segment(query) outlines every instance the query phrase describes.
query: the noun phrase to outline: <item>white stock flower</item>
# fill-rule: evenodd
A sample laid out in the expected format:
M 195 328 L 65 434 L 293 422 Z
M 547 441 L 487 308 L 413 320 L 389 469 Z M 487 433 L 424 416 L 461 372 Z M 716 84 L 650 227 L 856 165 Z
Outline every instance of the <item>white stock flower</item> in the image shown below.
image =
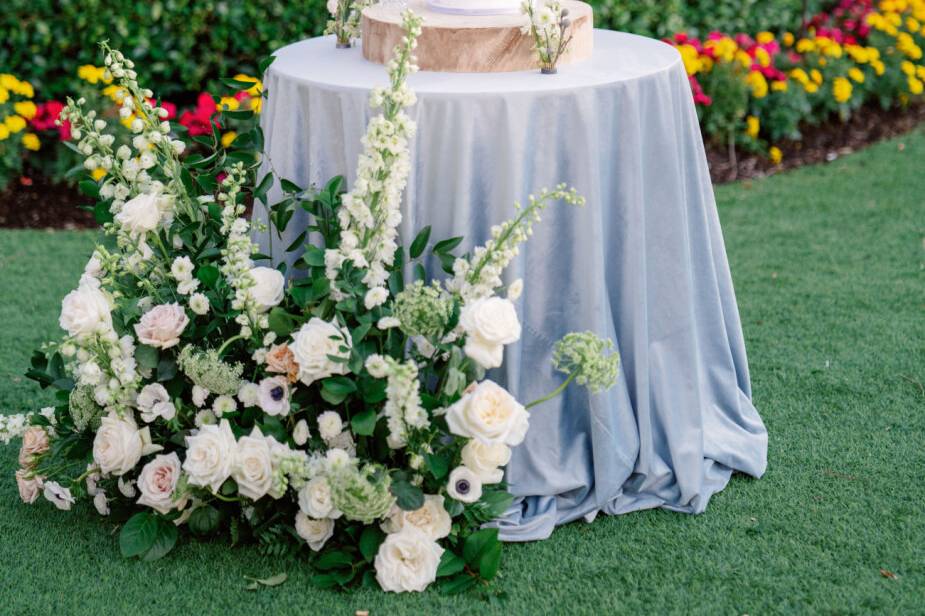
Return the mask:
M 482 495 L 482 483 L 478 475 L 473 471 L 465 466 L 459 466 L 452 471 L 449 477 L 447 485 L 447 494 L 456 500 L 465 503 L 473 503 L 479 500 Z
M 99 467 L 102 474 L 121 476 L 134 468 L 142 456 L 160 450 L 160 446 L 152 445 L 148 428 L 140 430 L 130 416 L 120 417 L 114 412 L 101 419 L 101 425 L 95 436 L 93 446 L 93 459 Z
M 150 423 L 160 417 L 167 421 L 173 419 L 177 413 L 174 404 L 170 401 L 170 397 L 166 389 L 160 383 L 153 383 L 145 386 L 138 395 L 136 403 L 138 409 L 142 420 L 146 423 Z
M 310 437 L 310 430 L 307 421 L 304 419 L 300 419 L 293 429 L 292 438 L 296 445 L 303 447 Z
M 257 384 L 245 381 L 240 385 L 237 395 L 238 399 L 245 408 L 258 406 L 260 392 L 259 387 Z
M 522 294 L 524 285 L 523 280 L 519 278 L 509 285 L 507 292 L 507 299 L 513 302 L 519 299 Z
M 278 305 L 283 299 L 285 288 L 285 280 L 283 274 L 277 270 L 272 268 L 259 266 L 251 269 L 250 274 L 256 284 L 250 290 L 260 312 L 265 312 Z
M 108 331 L 112 329 L 111 309 L 108 299 L 104 293 L 94 286 L 88 285 L 82 285 L 67 294 L 62 302 L 62 308 L 59 320 L 60 326 L 72 336 L 84 336 Z
M 484 368 L 489 369 L 501 366 L 503 359 L 503 346 L 517 341 L 521 334 L 521 326 L 513 303 L 509 300 L 496 297 L 489 297 L 471 301 L 464 306 L 460 315 L 460 324 L 466 332 L 467 336 L 464 349 L 466 354 Z
M 306 483 L 300 490 L 298 494 L 298 501 L 301 511 L 310 517 L 318 519 L 326 518 L 337 519 L 343 514 L 334 508 L 330 485 L 325 477 L 317 476 Z
M 271 454 L 269 444 L 258 428 L 254 427 L 250 435 L 238 439 L 236 461 L 231 475 L 238 485 L 239 493 L 246 498 L 257 500 L 266 495 L 272 486 L 273 474 Z
M 310 385 L 315 381 L 335 375 L 340 375 L 349 373 L 346 361 L 350 355 L 351 342 L 349 335 L 334 324 L 314 316 L 309 322 L 303 325 L 293 338 L 293 342 L 289 347 L 299 367 L 299 378 L 306 385 Z M 343 362 L 331 360 L 331 356 L 345 359 Z M 348 351 L 341 351 L 342 346 Z
M 389 517 L 380 525 L 385 533 L 397 533 L 409 526 L 415 527 L 425 533 L 429 539 L 436 541 L 449 535 L 452 523 L 451 518 L 444 505 L 444 497 L 440 495 L 425 495 L 424 504 L 419 509 L 412 511 L 406 511 L 394 505 Z
M 134 328 L 140 342 L 149 346 L 162 349 L 171 348 L 179 343 L 181 335 L 189 323 L 189 319 L 182 307 L 176 303 L 155 306 L 144 314 Z
M 258 395 L 258 403 L 261 409 L 269 415 L 278 416 L 283 416 L 288 415 L 290 407 L 289 396 L 289 383 L 287 378 L 283 376 L 264 378 L 259 384 Z
M 308 516 L 300 510 L 296 515 L 295 522 L 296 533 L 308 544 L 310 549 L 316 552 L 321 550 L 325 544 L 333 535 L 335 525 L 334 521 L 328 518 L 320 519 L 315 519 Z
M 511 457 L 511 450 L 508 446 L 501 443 L 486 444 L 476 439 L 470 439 L 463 448 L 461 454 L 463 464 L 478 475 L 483 484 L 493 484 L 501 481 L 504 473 L 503 467 L 507 465 Z
M 188 256 L 175 257 L 171 265 L 171 274 L 176 281 L 180 282 L 192 279 L 192 276 L 194 267 L 192 262 Z
M 156 229 L 161 219 L 160 195 L 152 194 L 141 194 L 125 203 L 120 211 L 114 218 L 132 237 L 136 238 Z M 128 168 L 131 161 L 127 161 L 123 168 Z
M 230 476 L 236 461 L 237 443 L 227 420 L 223 419 L 218 425 L 203 425 L 196 434 L 186 438 L 187 448 L 183 469 L 188 475 L 190 484 L 196 486 L 209 487 L 213 492 L 217 492 L 221 486 Z
M 227 414 L 233 413 L 237 408 L 237 404 L 232 396 L 225 395 L 221 395 L 216 397 L 214 401 L 213 400 L 212 410 L 217 417 L 221 417 Z
M 503 444 L 514 447 L 522 442 L 529 427 L 529 415 L 525 408 L 505 390 L 489 379 L 480 383 L 470 385 L 463 397 L 449 408 L 446 414 L 446 421 L 451 432 L 460 436 L 477 439 L 487 444 Z
M 383 287 L 374 287 L 367 292 L 364 298 L 364 304 L 367 310 L 371 310 L 376 307 L 383 304 L 388 298 L 389 294 L 388 290 Z
M 176 451 L 166 455 L 158 455 L 144 466 L 138 478 L 138 489 L 141 495 L 137 502 L 138 504 L 150 507 L 163 515 L 178 506 L 173 497 L 181 474 L 181 463 Z
M 320 435 L 323 440 L 329 441 L 338 436 L 343 429 L 343 423 L 342 419 L 338 413 L 334 411 L 325 411 L 318 416 L 317 421 Z
M 365 366 L 368 373 L 374 378 L 380 379 L 385 378 L 388 374 L 388 364 L 382 355 L 372 354 L 365 360 Z
M 377 580 L 383 590 L 393 592 L 423 591 L 434 581 L 444 549 L 424 533 L 413 526 L 409 526 L 397 533 L 389 534 L 381 545 L 374 561 Z
M 188 304 L 191 310 L 196 314 L 201 316 L 205 315 L 209 312 L 210 306 L 207 296 L 201 293 L 195 293 L 188 299 Z

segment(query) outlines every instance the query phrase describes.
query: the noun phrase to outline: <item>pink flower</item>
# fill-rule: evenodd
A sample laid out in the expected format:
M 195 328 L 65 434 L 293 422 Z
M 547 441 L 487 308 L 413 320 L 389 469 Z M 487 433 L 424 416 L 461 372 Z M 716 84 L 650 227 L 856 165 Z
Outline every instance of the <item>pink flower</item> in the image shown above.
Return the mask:
M 56 121 L 64 107 L 63 103 L 53 100 L 38 104 L 36 114 L 29 123 L 35 130 L 42 131 L 58 130 L 60 140 L 65 141 L 70 140 L 70 123 L 65 121 L 61 126 L 56 126 Z
M 149 346 L 162 349 L 171 348 L 179 343 L 181 335 L 189 321 L 184 309 L 177 303 L 165 304 L 156 306 L 143 315 L 139 323 L 135 324 L 135 331 L 140 342 Z
M 26 469 L 18 469 L 15 474 L 21 500 L 27 504 L 33 504 L 42 492 L 43 486 L 42 478 L 35 476 L 29 476 L 29 471 Z
M 36 426 L 27 429 L 23 435 L 21 450 L 19 456 L 19 462 L 22 467 L 30 467 L 33 463 L 35 456 L 45 452 L 49 449 L 49 443 L 48 436 L 44 428 Z
M 176 507 L 182 508 L 180 503 L 174 501 L 173 497 L 181 472 L 181 464 L 178 455 L 174 452 L 168 455 L 158 455 L 144 466 L 138 480 L 138 486 L 141 496 L 138 500 L 138 504 L 148 506 L 162 514 L 166 514 L 172 509 Z
M 180 117 L 179 123 L 188 129 L 190 136 L 207 135 L 212 134 L 212 126 L 220 128 L 218 120 L 212 118 L 216 113 L 216 107 L 215 102 L 211 95 L 207 93 L 201 93 L 197 100 L 197 105 L 195 109 L 191 111 L 185 111 Z

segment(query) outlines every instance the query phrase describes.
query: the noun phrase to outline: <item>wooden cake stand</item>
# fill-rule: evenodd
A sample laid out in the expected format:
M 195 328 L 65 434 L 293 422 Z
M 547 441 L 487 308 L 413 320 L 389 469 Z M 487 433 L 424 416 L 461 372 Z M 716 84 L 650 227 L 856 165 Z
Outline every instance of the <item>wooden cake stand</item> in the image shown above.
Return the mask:
M 410 0 L 406 5 L 423 18 L 424 22 L 416 53 L 417 63 L 421 71 L 454 72 L 504 72 L 537 70 L 538 64 L 531 34 L 522 32 L 522 27 L 528 22 L 525 15 L 462 16 L 437 12 L 429 8 L 424 0 Z M 398 3 L 372 5 L 362 12 L 362 48 L 364 59 L 384 65 L 390 58 L 394 48 L 404 34 L 401 17 L 404 6 Z M 560 65 L 586 60 L 591 57 L 593 49 L 593 14 L 591 6 L 578 0 L 563 0 L 562 5 L 569 10 L 570 28 L 573 39 L 567 51 L 559 61 Z

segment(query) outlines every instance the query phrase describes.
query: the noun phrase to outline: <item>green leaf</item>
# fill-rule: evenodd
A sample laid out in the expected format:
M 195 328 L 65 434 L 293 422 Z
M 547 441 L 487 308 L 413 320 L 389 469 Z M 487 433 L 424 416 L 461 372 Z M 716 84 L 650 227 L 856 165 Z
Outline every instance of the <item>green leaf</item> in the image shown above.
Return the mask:
M 460 575 L 444 582 L 440 587 L 441 592 L 448 595 L 458 594 L 466 591 L 473 587 L 477 582 L 476 578 L 466 574 L 460 574 Z
M 384 533 L 378 528 L 374 526 L 368 526 L 364 528 L 359 541 L 359 546 L 360 552 L 366 561 L 371 562 L 376 555 L 381 544 L 385 538 Z
M 400 509 L 407 511 L 414 511 L 421 508 L 424 503 L 424 495 L 422 489 L 403 479 L 393 480 L 390 488 L 391 492 L 396 498 L 396 503 Z
M 168 357 L 160 359 L 157 365 L 157 382 L 164 382 L 173 379 L 177 372 L 177 366 L 174 360 Z
M 158 365 L 159 352 L 156 348 L 141 344 L 139 344 L 135 350 L 135 357 L 138 368 L 144 371 L 147 370 L 154 370 Z
M 431 232 L 431 226 L 426 226 L 417 234 L 410 247 L 409 252 L 411 259 L 416 259 L 423 253 L 428 243 Z
M 330 574 L 318 574 L 320 575 L 315 575 L 310 578 L 310 583 L 319 588 L 324 589 L 329 589 L 338 585 L 338 581 Z
M 281 185 L 284 192 L 289 193 L 299 193 L 303 192 L 303 189 L 292 181 L 285 179 L 280 179 Z
M 443 240 L 435 244 L 432 250 L 433 254 L 445 254 L 457 247 L 464 239 L 462 236 L 457 236 L 449 239 Z
M 507 492 L 502 490 L 496 491 L 486 491 L 478 503 L 484 508 L 484 516 L 486 520 L 494 519 L 504 514 L 511 505 L 513 501 L 513 496 Z
M 278 307 L 274 307 L 268 315 L 269 329 L 275 333 L 281 338 L 287 337 L 294 328 L 294 322 L 292 316 L 287 313 L 283 308 Z
M 353 562 L 353 558 L 346 552 L 342 550 L 333 550 L 322 553 L 312 564 L 318 569 L 324 571 L 352 566 Z
M 271 55 L 263 58 L 259 61 L 258 68 L 260 75 L 264 74 L 269 67 L 275 60 L 276 56 Z
M 354 433 L 363 436 L 373 436 L 377 419 L 377 415 L 375 411 L 371 409 L 367 409 L 351 418 L 351 426 Z
M 426 454 L 425 458 L 428 468 L 435 479 L 439 481 L 447 475 L 449 471 L 449 461 L 445 457 L 434 454 Z
M 93 207 L 94 219 L 98 224 L 103 225 L 114 220 L 114 217 L 109 208 L 110 208 L 109 204 L 105 202 L 99 202 Z
M 475 565 L 483 553 L 492 545 L 498 542 L 498 528 L 488 528 L 477 531 L 466 538 L 463 548 L 463 556 L 467 563 Z
M 500 565 L 502 550 L 502 545 L 499 540 L 489 545 L 486 549 L 482 551 L 477 563 L 478 570 L 481 577 L 486 580 L 490 580 L 496 575 Z
M 142 512 L 134 515 L 128 520 L 122 528 L 119 538 L 120 551 L 124 557 L 129 558 L 143 554 L 152 548 L 158 535 L 158 523 L 156 515 L 146 512 Z
M 288 577 L 287 573 L 284 572 L 267 578 L 255 578 L 247 576 L 243 577 L 252 583 L 252 585 L 247 587 L 249 589 L 256 589 L 256 585 L 267 587 L 273 587 L 278 586 L 287 581 Z
M 191 532 L 196 535 L 201 536 L 212 534 L 218 529 L 221 519 L 221 512 L 210 504 L 196 508 L 192 513 L 188 521 L 188 526 Z
M 306 246 L 306 249 L 303 258 L 308 265 L 314 267 L 321 267 L 325 265 L 325 254 L 323 250 L 313 245 Z
M 79 182 L 79 188 L 81 192 L 88 196 L 92 198 L 99 198 L 99 185 L 96 181 L 92 180 L 83 180 Z
M 263 178 L 253 193 L 253 198 L 266 203 L 266 195 L 274 183 L 274 177 L 271 173 L 267 173 Z
M 343 376 L 337 376 L 329 378 L 323 380 L 322 385 L 323 390 L 333 394 L 346 396 L 358 390 L 353 380 Z
M 157 535 L 151 548 L 141 555 L 141 559 L 145 561 L 152 561 L 157 560 L 165 556 L 175 547 L 178 537 L 178 529 L 172 522 L 162 517 L 156 517 L 157 527 Z
M 464 570 L 466 562 L 456 554 L 447 549 L 442 554 L 436 575 L 438 577 L 445 577 L 453 575 Z
M 196 277 L 208 288 L 214 288 L 220 276 L 220 271 L 217 267 L 210 265 L 205 265 L 200 267 L 196 273 Z

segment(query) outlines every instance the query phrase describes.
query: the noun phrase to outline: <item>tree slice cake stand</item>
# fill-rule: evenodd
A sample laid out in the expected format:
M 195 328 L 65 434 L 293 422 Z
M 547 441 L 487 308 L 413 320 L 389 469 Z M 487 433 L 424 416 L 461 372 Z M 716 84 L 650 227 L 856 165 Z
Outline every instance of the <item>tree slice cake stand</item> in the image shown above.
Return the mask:
M 393 50 L 403 35 L 401 13 L 407 5 L 424 20 L 416 51 L 417 63 L 421 71 L 482 73 L 538 70 L 538 60 L 530 34 L 521 31 L 528 18 L 521 14 L 481 15 L 461 15 L 439 12 L 429 8 L 424 0 L 410 0 L 406 5 L 399 3 L 381 3 L 365 8 L 361 16 L 363 58 L 383 65 L 391 58 Z M 569 10 L 570 27 L 569 31 L 573 38 L 566 53 L 560 58 L 559 66 L 590 59 L 593 49 L 593 14 L 591 6 L 578 0 L 563 0 L 562 5 Z

